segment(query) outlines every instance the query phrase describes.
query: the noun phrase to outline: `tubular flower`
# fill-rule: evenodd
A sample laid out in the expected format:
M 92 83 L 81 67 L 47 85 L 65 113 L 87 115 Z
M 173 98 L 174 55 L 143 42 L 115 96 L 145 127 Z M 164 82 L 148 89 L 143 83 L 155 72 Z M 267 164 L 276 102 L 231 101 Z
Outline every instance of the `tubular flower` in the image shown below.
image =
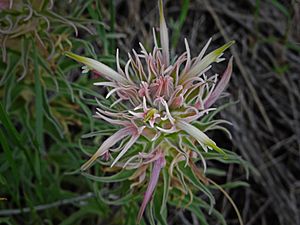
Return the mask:
M 197 57 L 192 58 L 187 40 L 185 40 L 186 51 L 176 59 L 171 59 L 169 51 L 169 42 L 168 31 L 163 12 L 163 1 L 159 0 L 160 32 L 160 47 L 157 43 L 156 36 L 154 31 L 154 49 L 150 52 L 140 43 L 141 50 L 138 54 L 134 49 L 130 55 L 124 69 L 120 66 L 118 49 L 116 55 L 117 71 L 95 60 L 67 52 L 67 56 L 85 65 L 83 68 L 84 72 L 91 70 L 107 80 L 94 85 L 107 87 L 109 91 L 106 97 L 115 96 L 117 99 L 111 107 L 107 107 L 98 102 L 99 106 L 96 113 L 96 117 L 116 126 L 121 126 L 122 128 L 105 140 L 94 154 L 80 169 L 86 170 L 100 157 L 107 159 L 111 167 L 120 167 L 128 170 L 136 169 L 130 180 L 139 180 L 131 186 L 141 185 L 145 181 L 146 171 L 151 171 L 150 179 L 138 217 L 140 221 L 145 208 L 151 197 L 159 180 L 160 171 L 165 167 L 169 168 L 170 176 L 175 179 L 170 183 L 175 183 L 184 189 L 185 184 L 172 172 L 178 163 L 185 160 L 187 165 L 195 158 L 201 158 L 205 173 L 206 165 L 202 153 L 212 150 L 225 154 L 221 148 L 193 123 L 215 108 L 209 108 L 214 104 L 229 82 L 232 71 L 232 58 L 230 59 L 226 69 L 218 82 L 218 74 L 208 77 L 206 75 L 214 63 L 218 63 L 225 60 L 222 56 L 224 51 L 235 43 L 232 41 L 205 55 L 207 49 L 212 39 L 210 39 Z M 142 149 L 136 151 L 133 147 L 137 142 L 144 143 Z M 113 149 L 111 148 L 119 143 L 119 147 Z

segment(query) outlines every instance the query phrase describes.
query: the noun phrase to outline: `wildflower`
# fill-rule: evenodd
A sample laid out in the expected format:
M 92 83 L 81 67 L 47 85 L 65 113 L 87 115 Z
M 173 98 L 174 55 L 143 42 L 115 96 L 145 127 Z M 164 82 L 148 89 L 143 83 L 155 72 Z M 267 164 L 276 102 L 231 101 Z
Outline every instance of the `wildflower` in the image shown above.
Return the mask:
M 145 179 L 147 169 L 149 165 L 153 164 L 152 172 L 150 179 L 138 217 L 139 221 L 159 179 L 160 170 L 167 165 L 171 171 L 175 164 L 183 160 L 189 165 L 190 158 L 201 157 L 205 170 L 206 166 L 205 161 L 200 151 L 192 152 L 190 146 L 199 144 L 203 151 L 214 150 L 223 154 L 222 149 L 202 131 L 192 124 L 206 113 L 215 109 L 211 108 L 229 82 L 232 70 L 232 57 L 229 61 L 227 68 L 218 83 L 218 74 L 207 78 L 206 74 L 214 64 L 225 60 L 222 56 L 224 51 L 232 45 L 234 41 L 228 43 L 206 55 L 205 53 L 212 39 L 210 39 L 197 57 L 192 58 L 187 40 L 185 39 L 186 51 L 175 60 L 170 58 L 168 30 L 166 24 L 163 11 L 163 1 L 159 0 L 160 28 L 160 40 L 161 46 L 158 46 L 155 31 L 154 35 L 154 47 L 152 52 L 146 51 L 145 47 L 140 43 L 141 50 L 140 54 L 133 50 L 132 56 L 129 52 L 129 59 L 124 69 L 121 68 L 119 61 L 119 50 L 116 55 L 117 71 L 113 70 L 104 64 L 95 60 L 67 52 L 67 56 L 84 64 L 83 70 L 85 74 L 89 69 L 104 77 L 107 81 L 94 83 L 95 85 L 107 87 L 109 91 L 106 97 L 114 95 L 119 99 L 109 109 L 98 102 L 97 117 L 122 128 L 103 142 L 103 143 L 93 156 L 80 168 L 86 171 L 100 156 L 111 161 L 111 166 L 122 167 L 128 169 L 136 169 L 135 174 L 130 178 L 139 180 L 131 186 L 140 185 Z M 126 154 L 138 140 L 140 141 L 147 140 L 152 143 L 151 148 L 142 150 L 133 156 Z M 112 110 L 115 105 L 122 102 L 125 110 L 117 112 Z M 117 143 L 121 143 L 117 149 L 111 150 Z M 166 156 L 170 156 L 170 161 L 166 161 Z

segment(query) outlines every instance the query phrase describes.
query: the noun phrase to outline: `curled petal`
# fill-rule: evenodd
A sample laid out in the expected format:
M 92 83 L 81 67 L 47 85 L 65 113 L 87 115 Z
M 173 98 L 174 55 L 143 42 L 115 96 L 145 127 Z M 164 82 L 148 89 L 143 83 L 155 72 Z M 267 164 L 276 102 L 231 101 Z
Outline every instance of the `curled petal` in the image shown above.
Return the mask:
M 97 86 L 114 87 L 118 87 L 117 86 L 114 82 L 95 82 L 94 85 Z
M 139 42 L 139 44 L 142 50 L 141 53 L 145 55 L 146 56 L 148 56 L 148 53 L 144 46 L 143 46 L 141 42 Z
M 150 126 L 153 128 L 156 121 L 156 119 L 160 117 L 160 114 L 156 113 L 155 113 L 149 121 Z
M 216 110 L 216 108 L 210 108 L 205 110 L 199 111 L 198 110 L 196 107 L 193 107 L 189 108 L 186 112 L 193 110 L 194 110 L 195 113 L 192 115 L 182 118 L 182 120 L 187 121 L 185 122 L 190 122 L 195 121 L 201 117 L 205 114 L 209 113 L 208 112 Z
M 112 124 L 118 125 L 127 126 L 131 123 L 130 122 L 121 120 L 112 119 L 105 116 L 98 112 L 96 112 L 97 116 L 98 117 Z
M 145 97 L 143 97 L 143 106 L 142 104 L 144 112 L 147 112 L 149 110 L 147 106 L 147 102 Z
M 144 119 L 145 113 L 135 112 L 129 110 L 128 112 L 136 118 L 143 119 Z
M 207 165 L 205 159 L 202 154 L 201 152 L 197 151 L 198 152 L 193 151 L 192 154 L 196 154 L 191 156 L 193 158 L 197 158 L 198 154 L 199 155 L 203 165 L 203 173 L 205 174 L 207 169 Z M 189 141 L 189 142 L 193 147 L 195 149 L 197 148 L 194 144 L 193 142 Z M 184 143 L 181 137 L 180 142 L 181 140 L 181 145 L 185 144 Z
M 119 90 L 120 90 L 124 89 L 122 87 L 119 87 L 115 88 L 109 91 L 105 98 L 108 99 L 111 95 Z
M 169 129 L 166 129 L 156 126 L 157 129 L 165 133 L 171 134 L 178 131 L 175 126 L 173 126 Z
M 173 159 L 171 163 L 169 168 L 169 172 L 170 176 L 173 176 L 173 171 L 176 164 L 181 161 L 185 160 L 185 156 L 179 153 L 180 154 L 176 154 L 178 155 L 174 158 Z
M 106 110 L 100 109 L 102 108 L 97 107 L 96 110 L 102 114 L 106 116 L 117 118 L 124 118 L 128 119 L 130 118 L 126 116 L 125 113 L 119 112 L 114 112 Z M 104 107 L 99 101 L 98 99 L 97 102 L 98 103 L 100 107 L 104 108 Z
M 119 49 L 117 49 L 116 52 L 116 59 L 117 69 L 118 73 L 123 75 L 124 77 L 125 74 L 123 70 L 122 70 L 120 66 L 119 55 Z
M 146 171 L 148 167 L 147 164 L 146 166 L 142 166 L 136 170 L 136 172 L 128 179 L 132 180 L 138 178 L 138 181 L 134 183 L 133 182 L 130 186 L 131 189 L 136 186 L 140 184 L 145 180 L 146 176 Z
M 141 133 L 145 127 L 142 127 L 138 129 L 138 133 L 132 136 L 128 142 L 126 144 L 122 150 L 111 165 L 112 168 L 118 160 L 125 154 L 128 150 L 136 141 L 139 137 Z
M 148 153 L 142 152 L 140 152 L 138 153 L 141 158 L 146 159 L 153 159 L 153 158 L 155 155 L 155 151 L 153 152 Z M 155 161 L 157 159 L 156 157 Z
M 124 77 L 109 67 L 104 64 L 93 59 L 91 59 L 86 57 L 80 56 L 71 52 L 66 52 L 65 55 L 75 60 L 84 64 L 90 68 L 91 69 L 95 70 L 101 74 L 102 74 L 109 80 L 116 81 L 123 84 L 128 84 L 128 80 Z
M 185 38 L 184 40 L 187 54 L 187 58 L 185 67 L 184 71 L 186 71 L 190 68 L 191 60 L 191 55 L 190 50 L 187 39 Z
M 226 87 L 230 79 L 232 72 L 232 64 L 233 58 L 231 57 L 229 61 L 228 65 L 219 82 L 216 87 L 215 87 L 213 91 L 209 96 L 204 103 L 204 108 L 208 108 L 215 103 L 215 102 L 219 97 Z
M 152 30 L 154 40 L 154 44 L 155 48 L 153 49 L 158 48 L 157 39 L 154 27 Z
M 161 102 L 164 106 L 166 110 L 166 115 L 169 120 L 171 123 L 172 124 L 174 124 L 175 120 L 172 116 L 169 110 L 169 108 L 167 102 L 162 98 L 161 97 Z
M 132 83 L 133 83 L 130 77 L 129 70 L 130 65 L 132 60 L 131 61 L 130 57 L 125 66 L 125 75 L 128 80 Z
M 203 80 L 204 79 L 198 76 L 202 76 L 201 75 L 205 76 L 205 73 L 211 69 L 212 67 L 212 65 L 210 65 L 203 70 L 196 76 L 187 78 L 187 79 L 182 82 L 182 84 L 191 84 L 195 81 L 199 81 L 202 82 Z M 185 86 L 186 88 L 186 85 Z
M 131 163 L 132 161 L 136 159 L 140 159 L 139 156 L 140 155 L 135 155 L 131 157 L 124 163 L 123 164 L 123 166 L 121 167 L 126 168 L 130 163 L 131 165 L 134 164 L 140 165 L 141 163 L 141 159 L 139 162 L 135 163 Z M 121 164 L 122 164 L 122 163 L 118 163 Z
M 94 162 L 97 158 L 105 154 L 109 149 L 110 148 L 118 142 L 127 136 L 130 135 L 130 128 L 126 127 L 118 131 L 103 142 L 103 143 L 93 156 L 85 163 L 81 166 L 81 170 L 87 170 Z
M 212 38 L 210 38 L 203 48 L 200 53 L 196 59 L 196 62 L 194 63 L 198 63 L 203 57 L 208 47 L 211 42 Z

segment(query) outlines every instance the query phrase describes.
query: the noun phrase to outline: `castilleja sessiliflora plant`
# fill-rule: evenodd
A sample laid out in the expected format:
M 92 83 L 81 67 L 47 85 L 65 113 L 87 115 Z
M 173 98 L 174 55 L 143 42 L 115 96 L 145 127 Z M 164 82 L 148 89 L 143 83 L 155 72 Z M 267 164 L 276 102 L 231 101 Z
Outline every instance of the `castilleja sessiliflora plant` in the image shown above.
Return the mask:
M 152 52 L 148 52 L 142 44 L 140 54 L 133 50 L 133 55 L 129 54 L 129 59 L 125 66 L 122 70 L 119 61 L 119 50 L 116 54 L 117 71 L 100 62 L 68 52 L 65 54 L 69 57 L 84 64 L 83 74 L 91 70 L 102 76 L 107 81 L 94 83 L 95 85 L 107 87 L 109 91 L 106 97 L 110 98 L 113 94 L 117 99 L 111 107 L 107 107 L 98 101 L 99 106 L 96 113 L 96 117 L 121 128 L 104 141 L 100 147 L 88 161 L 82 165 L 81 170 L 86 171 L 99 158 L 108 162 L 110 166 L 134 171 L 128 179 L 137 181 L 132 184 L 131 188 L 147 183 L 147 187 L 137 220 L 140 221 L 147 204 L 151 199 L 163 168 L 167 170 L 170 178 L 167 189 L 175 187 L 186 194 L 190 192 L 183 177 L 182 172 L 174 171 L 184 161 L 184 168 L 188 168 L 204 185 L 209 183 L 209 179 L 205 177 L 206 163 L 203 155 L 209 151 L 216 151 L 222 157 L 226 157 L 225 152 L 196 125 L 197 121 L 211 111 L 216 109 L 211 107 L 216 101 L 227 85 L 232 72 L 232 58 L 230 59 L 226 69 L 221 76 L 215 75 L 209 77 L 205 76 L 214 63 L 218 63 L 225 60 L 222 56 L 224 51 L 235 43 L 232 41 L 205 55 L 207 49 L 212 39 L 210 39 L 197 57 L 192 58 L 187 40 L 185 39 L 186 51 L 177 58 L 171 60 L 169 52 L 169 42 L 168 31 L 164 17 L 162 0 L 159 0 L 160 29 L 160 47 L 157 42 L 156 35 L 154 30 L 154 47 Z M 133 146 L 137 143 L 142 143 L 143 148 L 138 151 L 133 151 Z M 203 169 L 198 168 L 194 162 L 197 158 L 201 160 Z M 112 109 L 120 103 L 124 109 L 120 112 Z M 144 179 L 150 174 L 148 182 Z M 114 147 L 119 143 L 118 148 Z

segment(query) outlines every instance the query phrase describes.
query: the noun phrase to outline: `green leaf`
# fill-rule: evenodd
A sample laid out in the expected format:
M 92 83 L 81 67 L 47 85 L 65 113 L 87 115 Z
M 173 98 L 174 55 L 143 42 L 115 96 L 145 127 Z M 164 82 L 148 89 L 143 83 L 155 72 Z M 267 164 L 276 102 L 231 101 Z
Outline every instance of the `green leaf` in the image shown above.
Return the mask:
M 180 33 L 186 19 L 186 17 L 188 13 L 190 2 L 189 0 L 183 0 L 183 2 L 181 8 L 181 9 L 178 20 L 173 26 L 173 30 L 171 44 L 174 50 L 175 49 L 176 49 L 178 41 L 180 37 Z
M 166 205 L 164 205 L 164 187 L 162 186 L 157 186 L 154 194 L 153 201 L 153 206 L 154 216 L 161 225 L 167 225 L 167 210 L 163 210 L 163 212 L 161 212 L 162 207 L 163 208 L 166 208 Z
M 220 157 L 220 154 L 215 152 L 210 151 L 208 152 L 204 152 L 202 153 L 206 160 L 216 160 L 220 162 L 228 164 L 232 164 L 233 163 L 242 165 L 246 172 L 246 177 L 249 177 L 249 170 L 257 176 L 259 176 L 259 174 L 258 170 L 249 163 L 247 161 L 243 160 L 241 156 L 238 155 L 234 152 L 224 149 L 223 150 L 227 156 L 226 158 L 222 157 Z
M 168 170 L 164 167 L 162 171 L 164 183 L 163 188 L 163 196 L 160 212 L 161 214 L 165 212 L 167 212 L 167 202 L 169 194 L 170 184 L 170 180 L 171 182 Z
M 139 197 L 139 196 L 130 192 L 124 196 L 121 197 L 121 198 L 114 200 L 110 200 L 104 197 L 103 195 L 105 194 L 109 196 L 112 193 L 106 193 L 102 194 L 101 192 L 102 192 L 101 190 L 97 192 L 97 197 L 106 204 L 109 205 L 113 205 L 120 206 L 128 204 L 129 202 L 137 200 Z
M 6 69 L 0 81 L 0 86 L 4 85 L 9 77 L 14 73 L 20 61 L 20 56 L 12 52 L 10 52 L 9 51 L 7 59 L 8 58 L 6 66 Z
M 28 58 L 30 51 L 31 47 L 30 46 L 30 40 L 25 37 L 22 37 L 21 42 L 21 64 L 23 68 L 23 69 L 21 77 L 18 78 L 18 81 L 24 78 L 26 75 L 28 71 Z
M 116 132 L 118 130 L 115 128 L 111 129 L 108 129 L 97 131 L 82 135 L 81 137 L 84 138 L 89 138 L 97 136 L 110 135 Z
M 1 103 L 0 104 L 0 120 L 5 128 L 7 132 L 11 138 L 14 143 L 15 144 L 19 147 L 23 148 L 23 143 L 21 143 L 21 139 L 18 132 L 17 131 L 12 122 L 9 118 L 8 114 L 4 109 Z
M 6 138 L 1 128 L 0 130 L 0 143 L 5 154 L 7 160 L 12 170 L 14 178 L 13 180 L 14 182 L 19 180 L 19 177 L 17 171 L 17 166 L 15 162 L 12 150 L 10 148 Z M 18 185 L 17 183 L 16 185 Z
M 210 202 L 210 211 L 209 209 L 210 213 L 215 203 L 215 199 L 214 197 L 207 186 L 200 181 L 193 172 L 189 166 L 185 166 L 185 162 L 179 162 L 178 165 L 180 169 L 183 173 L 186 178 L 196 187 L 201 191 L 209 198 Z
M 210 210 L 210 205 L 208 204 L 199 197 L 195 196 L 194 195 L 193 200 L 191 204 L 188 204 L 190 200 L 188 196 L 184 196 L 184 198 L 182 198 L 182 196 L 181 192 L 177 189 L 172 189 L 171 193 L 174 197 L 168 202 L 175 207 L 186 208 L 194 213 L 198 218 L 203 224 L 207 224 L 207 222 L 204 217 L 202 213 L 200 208 L 207 209 L 205 210 Z M 215 216 L 222 225 L 227 225 L 227 224 L 222 214 L 215 209 L 213 207 L 212 212 L 211 212 L 213 216 Z
M 43 132 L 43 123 L 44 125 L 43 118 L 44 111 L 43 106 L 43 97 L 42 88 L 39 75 L 38 57 L 35 43 L 32 40 L 33 48 L 33 55 L 34 71 L 35 91 L 35 125 L 36 137 L 40 153 L 45 153 L 44 145 Z
M 97 21 L 101 21 L 103 20 L 102 18 L 101 7 L 98 5 L 100 4 L 99 1 L 96 1 L 96 6 L 93 6 L 91 3 L 88 7 L 88 10 L 89 14 L 93 19 Z M 103 25 L 98 25 L 100 24 L 96 25 L 96 29 L 98 34 L 98 36 L 101 40 L 103 44 L 104 52 L 105 55 L 109 54 L 108 53 L 108 41 L 106 37 L 106 32 Z
M 1 173 L 0 176 L 0 184 L 3 185 L 7 185 L 7 181 L 3 175 Z
M 155 222 L 154 214 L 153 209 L 154 208 L 153 203 L 153 197 L 151 201 L 150 201 L 149 205 L 146 209 L 146 213 L 148 216 L 148 218 L 150 225 L 157 225 Z
M 242 187 L 249 187 L 249 184 L 247 182 L 239 181 L 235 181 L 231 182 L 228 182 L 224 184 L 220 185 L 218 185 L 225 189 L 230 189 Z M 218 189 L 218 188 L 213 185 L 212 184 L 211 188 Z
M 132 176 L 135 171 L 133 170 L 121 170 L 120 172 L 115 174 L 111 176 L 101 177 L 92 175 L 88 173 L 84 172 L 81 173 L 81 174 L 89 179 L 99 182 L 107 183 L 118 182 L 126 180 L 128 180 L 130 176 Z

